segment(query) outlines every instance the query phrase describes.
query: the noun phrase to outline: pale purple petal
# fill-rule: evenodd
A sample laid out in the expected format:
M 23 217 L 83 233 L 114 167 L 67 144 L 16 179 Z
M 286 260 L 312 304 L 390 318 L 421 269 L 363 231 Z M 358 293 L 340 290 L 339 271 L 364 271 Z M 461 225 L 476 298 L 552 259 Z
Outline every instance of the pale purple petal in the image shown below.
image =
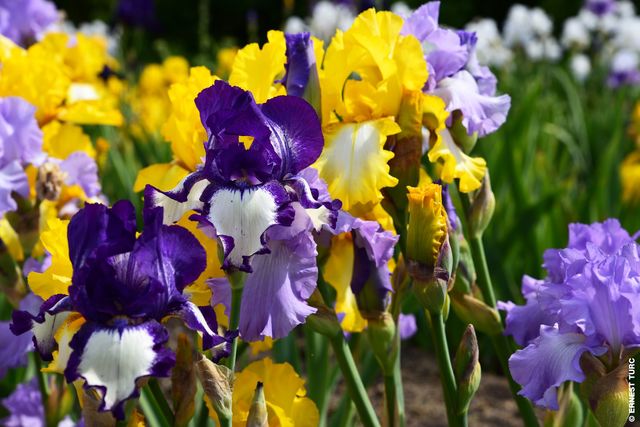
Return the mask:
M 12 191 L 26 198 L 29 196 L 29 186 L 28 179 L 22 166 L 15 160 L 0 167 L 0 218 L 6 213 L 17 209 L 17 204 L 12 195 Z
M 53 2 L 42 0 L 0 0 L 0 15 L 4 16 L 0 21 L 0 34 L 4 35 L 20 45 L 26 47 L 37 40 L 44 35 L 45 30 L 53 24 L 59 19 L 58 12 Z
M 554 410 L 558 410 L 557 393 L 557 388 L 566 381 L 583 382 L 586 376 L 580 367 L 579 361 L 583 353 L 589 351 L 596 355 L 602 354 L 606 349 L 589 345 L 584 335 L 576 333 L 559 333 L 557 326 L 542 326 L 540 330 L 540 336 L 525 348 L 514 353 L 509 360 L 509 366 L 514 380 L 521 385 L 522 389 L 519 394 L 531 400 L 537 405 Z
M 70 185 L 79 185 L 85 193 L 87 197 L 92 198 L 97 197 L 101 192 L 101 187 L 98 175 L 98 168 L 96 162 L 84 152 L 74 152 L 65 159 L 60 162 L 60 168 L 66 175 L 65 180 L 65 184 Z
M 405 340 L 409 339 L 415 335 L 418 329 L 417 326 L 415 315 L 411 314 L 406 314 L 400 313 L 398 320 L 398 328 L 401 340 Z
M 0 401 L 1 405 L 9 412 L 9 417 L 0 420 L 0 422 L 4 427 L 45 427 L 45 415 L 41 394 L 35 376 L 31 381 L 18 385 L 10 396 Z
M 23 166 L 30 163 L 37 164 L 43 160 L 45 155 L 42 150 L 42 142 L 43 134 L 38 125 L 35 115 L 35 107 L 23 99 L 18 97 L 7 97 L 5 98 L 0 98 L 0 166 L 5 165 L 13 161 L 17 161 Z

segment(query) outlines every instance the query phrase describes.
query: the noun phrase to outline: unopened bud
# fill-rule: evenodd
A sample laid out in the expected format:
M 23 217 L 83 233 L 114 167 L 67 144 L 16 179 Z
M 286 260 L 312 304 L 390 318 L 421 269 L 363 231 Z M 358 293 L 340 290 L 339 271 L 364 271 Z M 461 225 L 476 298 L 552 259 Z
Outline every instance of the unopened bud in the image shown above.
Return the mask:
M 331 338 L 342 334 L 342 330 L 336 314 L 334 310 L 325 305 L 322 296 L 317 288 L 308 300 L 309 305 L 317 309 L 316 313 L 312 314 L 307 318 L 306 323 L 310 327 L 316 332 Z
M 194 397 L 196 393 L 196 376 L 194 368 L 192 347 L 188 337 L 182 333 L 178 335 L 176 355 L 176 363 L 172 371 L 171 378 L 171 393 L 175 415 L 174 426 L 187 426 L 195 411 Z
M 368 318 L 367 333 L 371 347 L 380 364 L 385 372 L 390 372 L 394 365 L 397 354 L 394 346 L 396 330 L 396 326 L 390 313 L 384 312 L 374 319 Z
M 621 363 L 616 369 L 599 379 L 593 384 L 589 398 L 589 403 L 594 414 L 599 423 L 603 426 L 612 427 L 621 427 L 626 424 L 629 414 L 629 396 L 628 367 L 628 363 Z
M 50 162 L 46 162 L 38 169 L 36 185 L 36 192 L 38 200 L 45 200 L 56 201 L 60 196 L 66 175 L 60 168 L 57 163 Z
M 225 366 L 216 364 L 210 360 L 198 354 L 199 359 L 195 365 L 198 378 L 203 387 L 205 395 L 208 397 L 215 411 L 221 418 L 230 419 L 232 416 L 232 405 L 233 373 L 230 369 Z
M 463 114 L 458 109 L 452 113 L 452 124 L 450 128 L 450 132 L 456 144 L 468 155 L 473 149 L 477 141 L 478 137 L 477 131 L 469 135 L 465 127 L 462 122 Z
M 469 228 L 472 235 L 479 238 L 482 234 L 489 224 L 493 216 L 495 205 L 495 197 L 492 191 L 490 181 L 489 172 L 487 171 L 483 179 L 482 185 L 479 190 L 477 190 L 473 198 L 468 218 L 469 218 Z
M 583 426 L 584 419 L 583 412 L 583 408 L 579 398 L 573 390 L 573 383 L 567 383 L 558 389 L 558 410 L 547 410 L 542 424 L 546 427 Z
M 413 289 L 417 299 L 426 310 L 433 314 L 442 313 L 447 297 L 447 293 L 449 289 L 452 259 L 450 246 L 447 238 L 441 248 L 441 258 L 438 262 L 436 267 L 433 268 L 410 261 L 408 264 L 408 270 L 410 275 L 413 279 Z
M 502 332 L 501 318 L 497 310 L 488 306 L 482 301 L 470 294 L 453 291 L 450 295 L 453 309 L 456 314 L 463 322 L 471 324 L 480 331 L 489 335 L 496 335 Z
M 462 293 L 471 293 L 471 292 L 476 281 L 476 272 L 469 244 L 467 240 L 461 235 L 458 241 L 460 249 L 459 252 L 459 260 L 455 275 L 453 290 Z
M 457 384 L 458 402 L 458 412 L 463 413 L 467 411 L 470 403 L 480 384 L 481 376 L 481 367 L 479 361 L 479 352 L 477 340 L 473 325 L 468 325 L 462 337 L 453 362 L 453 366 Z
M 257 382 L 253 400 L 250 408 L 246 425 L 248 427 L 268 427 L 268 414 L 262 382 Z

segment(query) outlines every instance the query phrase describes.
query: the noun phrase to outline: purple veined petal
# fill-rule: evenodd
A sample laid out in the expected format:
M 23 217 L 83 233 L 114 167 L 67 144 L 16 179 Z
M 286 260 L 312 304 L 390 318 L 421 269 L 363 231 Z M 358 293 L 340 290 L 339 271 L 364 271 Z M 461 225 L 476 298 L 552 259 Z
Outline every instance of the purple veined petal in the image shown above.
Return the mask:
M 224 338 L 217 335 L 217 324 L 214 311 L 211 307 L 198 307 L 194 304 L 186 300 L 175 313 L 179 317 L 183 320 L 188 327 L 193 330 L 202 333 L 203 337 L 203 350 L 207 350 L 220 343 L 224 342 Z
M 63 324 L 72 309 L 71 302 L 67 295 L 59 294 L 53 296 L 43 303 L 37 312 L 33 312 L 17 310 L 13 312 L 10 330 L 17 336 L 30 332 L 33 336 L 32 341 L 43 360 L 51 360 L 53 351 L 56 347 L 54 336 L 59 327 Z
M 70 383 L 81 377 L 86 381 L 84 387 L 96 389 L 101 397 L 100 410 L 110 410 L 119 419 L 124 418 L 124 405 L 126 400 L 140 395 L 135 382 L 140 378 L 148 376 L 159 377 L 168 377 L 175 362 L 175 354 L 164 346 L 168 339 L 168 331 L 156 321 L 148 321 L 137 325 L 129 325 L 123 324 L 110 327 L 91 322 L 84 324 L 69 343 L 72 350 L 65 372 L 65 379 Z
M 101 192 L 101 187 L 98 176 L 98 167 L 94 160 L 84 152 L 74 152 L 65 159 L 60 162 L 60 169 L 66 173 L 65 184 L 70 185 L 79 185 L 83 190 L 88 198 L 92 198 L 98 196 Z
M 594 346 L 589 343 L 584 335 L 576 333 L 561 333 L 556 326 L 541 326 L 540 335 L 525 348 L 514 353 L 509 360 L 509 366 L 514 380 L 521 385 L 523 389 L 518 393 L 538 405 L 553 410 L 558 410 L 557 393 L 557 388 L 566 381 L 583 382 L 586 376 L 580 367 L 579 361 L 583 353 L 588 351 L 596 355 L 600 355 L 606 352 L 605 348 Z
M 303 97 L 310 77 L 310 73 L 316 68 L 316 62 L 313 47 L 313 41 L 308 32 L 293 34 L 285 33 L 287 63 L 285 64 L 286 72 L 283 82 L 287 91 L 287 95 Z
M 607 255 L 616 253 L 621 248 L 632 240 L 628 232 L 623 228 L 617 219 L 609 219 L 600 223 L 587 224 L 573 223 L 569 225 L 569 237 L 568 248 L 586 251 L 588 244 L 592 244 L 596 246 Z
M 406 314 L 400 313 L 398 320 L 398 328 L 401 340 L 405 340 L 409 339 L 415 335 L 417 331 L 417 325 L 415 315 L 411 314 Z
M 354 241 L 356 245 L 364 249 L 369 259 L 373 262 L 376 267 L 385 266 L 393 256 L 395 246 L 399 239 L 399 235 L 394 235 L 392 232 L 383 230 L 379 223 L 372 221 L 360 221 L 355 223 L 354 229 L 356 232 Z
M 22 166 L 30 163 L 38 165 L 44 159 L 45 155 L 42 150 L 43 134 L 38 125 L 35 115 L 36 108 L 24 99 L 17 97 L 8 97 L 4 98 L 0 98 L 0 166 L 4 165 L 13 161 L 17 161 Z
M 207 284 L 212 291 L 211 306 L 215 308 L 218 304 L 222 304 L 224 307 L 224 312 L 228 319 L 230 317 L 231 297 L 231 285 L 226 277 L 222 277 L 220 278 L 211 278 L 207 280 Z
M 15 192 L 24 197 L 29 197 L 29 186 L 28 179 L 24 170 L 17 161 L 13 161 L 0 167 L 0 218 L 6 213 L 17 209 L 17 204 L 12 196 L 12 192 Z
M 316 246 L 310 233 L 307 230 L 288 240 L 278 240 L 272 237 L 267 244 L 271 253 L 255 256 L 252 262 L 253 272 L 247 276 L 244 287 L 239 324 L 241 337 L 247 341 L 262 340 L 266 335 L 275 339 L 284 337 L 296 326 L 304 322 L 308 316 L 316 312 L 316 309 L 308 305 L 306 301 L 314 291 L 317 283 Z
M 131 202 L 124 200 L 115 203 L 112 208 L 99 204 L 88 204 L 71 219 L 68 228 L 69 255 L 75 274 L 81 269 L 89 258 L 103 258 L 120 253 L 129 252 L 132 248 L 135 241 L 136 223 L 135 210 Z
M 614 353 L 618 354 L 623 345 L 628 346 L 640 345 L 640 337 L 636 332 L 636 327 L 633 317 L 633 309 L 632 300 L 621 292 L 624 284 L 629 278 L 630 266 L 626 259 L 620 256 L 614 256 L 599 264 L 590 264 L 583 274 L 577 275 L 568 280 L 568 284 L 573 290 L 560 301 L 562 321 L 569 325 L 576 325 L 586 336 L 605 340 Z
M 319 176 L 318 171 L 314 168 L 308 167 L 296 175 L 286 180 L 287 186 L 291 188 L 296 194 L 300 203 L 310 217 L 316 232 L 320 232 L 323 226 L 335 227 L 337 216 L 342 204 L 339 200 L 332 200 L 329 194 L 326 183 Z
M 203 192 L 210 184 L 199 172 L 195 172 L 186 176 L 173 190 L 166 192 L 161 191 L 150 185 L 147 185 L 144 191 L 144 195 L 145 209 L 151 209 L 157 207 L 163 207 L 164 223 L 169 224 L 176 222 L 186 213 L 192 210 L 201 210 L 204 203 L 200 200 Z
M 288 175 L 297 173 L 314 163 L 321 154 L 324 142 L 320 121 L 316 112 L 308 102 L 301 98 L 293 96 L 280 96 L 268 100 L 265 104 L 261 105 L 261 109 L 267 120 L 267 124 L 271 131 L 271 141 L 277 154 L 281 157 L 280 178 Z
M 33 427 L 45 427 L 45 413 L 40 392 L 36 378 L 34 377 L 29 382 L 18 384 L 16 388 L 10 396 L 1 400 L 0 403 L 9 413 L 7 418 L 0 419 L 0 424 L 6 427 L 22 427 L 26 426 Z
M 267 252 L 265 233 L 270 227 L 277 224 L 284 225 L 290 225 L 293 220 L 293 210 L 289 204 L 290 198 L 283 186 L 275 181 L 263 185 L 239 189 L 234 187 L 225 187 L 213 188 L 202 196 L 205 201 L 204 214 L 215 229 L 224 250 L 225 258 L 223 264 L 223 269 L 238 268 L 244 271 L 251 271 L 250 259 L 253 255 Z
M 463 115 L 462 122 L 469 134 L 476 132 L 482 137 L 495 131 L 505 122 L 511 103 L 510 97 L 506 95 L 494 97 L 482 95 L 474 78 L 468 71 L 462 70 L 451 77 L 443 79 L 438 85 L 433 94 L 442 98 L 447 105 L 447 110 L 451 112 L 459 109 Z

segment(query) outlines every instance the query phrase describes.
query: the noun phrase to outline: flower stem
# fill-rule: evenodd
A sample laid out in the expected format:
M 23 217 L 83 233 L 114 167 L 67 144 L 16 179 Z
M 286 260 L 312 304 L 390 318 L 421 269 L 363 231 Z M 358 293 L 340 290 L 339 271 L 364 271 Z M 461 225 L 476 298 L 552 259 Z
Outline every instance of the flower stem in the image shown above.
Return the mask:
M 35 374 L 37 378 L 39 388 L 43 405 L 43 408 L 47 409 L 49 407 L 48 402 L 49 398 L 49 394 L 48 387 L 46 381 L 45 375 L 42 371 L 42 362 L 38 353 L 32 352 L 31 355 L 34 362 L 35 368 Z
M 157 426 L 164 427 L 170 427 L 171 423 L 166 419 L 162 410 L 149 387 L 143 387 L 141 390 L 140 404 L 147 419 L 149 424 L 153 427 Z
M 240 309 L 243 287 L 241 286 L 232 286 L 232 295 L 230 316 L 229 323 L 229 330 L 232 331 L 238 329 L 240 313 Z M 227 367 L 233 372 L 235 369 L 236 360 L 238 344 L 238 339 L 236 336 L 231 343 L 231 351 L 229 356 L 226 361 Z
M 375 413 L 357 369 L 349 348 L 342 334 L 338 334 L 330 339 L 334 352 L 347 386 L 348 391 L 356 407 L 362 423 L 365 427 L 380 427 L 380 424 Z
M 384 396 L 386 411 L 386 425 L 389 427 L 394 427 L 396 424 L 396 406 L 397 408 L 396 401 L 396 386 L 395 377 L 393 373 L 384 375 L 384 380 L 385 396 Z
M 169 424 L 173 425 L 174 414 L 169 405 L 164 395 L 156 378 L 151 378 L 148 384 L 151 393 L 157 404 L 160 409 L 161 413 L 164 418 Z
M 460 426 L 456 408 L 457 404 L 457 387 L 451 361 L 446 337 L 444 321 L 442 313 L 433 314 L 427 311 L 426 313 L 429 317 L 432 330 L 438 365 L 440 373 L 449 426 Z

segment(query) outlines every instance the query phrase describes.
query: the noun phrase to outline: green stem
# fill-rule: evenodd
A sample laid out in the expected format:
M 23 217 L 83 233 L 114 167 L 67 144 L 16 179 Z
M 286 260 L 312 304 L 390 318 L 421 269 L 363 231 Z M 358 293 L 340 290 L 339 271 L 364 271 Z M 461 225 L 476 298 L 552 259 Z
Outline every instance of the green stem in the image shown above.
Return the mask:
M 229 330 L 233 331 L 238 328 L 243 287 L 239 286 L 237 287 L 232 287 L 232 294 L 231 309 L 229 323 Z M 226 365 L 231 371 L 235 371 L 236 360 L 238 344 L 238 338 L 236 337 L 232 341 L 230 354 L 226 361 Z
M 490 277 L 481 235 L 475 237 L 471 237 L 470 242 L 472 256 L 477 273 L 477 282 L 482 292 L 483 297 L 485 301 L 490 307 L 495 308 L 496 306 L 496 300 Z
M 148 382 L 149 389 L 152 395 L 161 411 L 161 413 L 165 420 L 172 424 L 173 424 L 174 415 L 161 389 L 157 379 L 153 378 Z
M 405 419 L 404 391 L 402 379 L 401 366 L 401 356 L 400 337 L 397 333 L 398 347 L 398 352 L 395 363 L 393 372 L 394 380 L 396 388 L 396 397 L 398 414 L 398 425 L 401 427 L 405 427 L 406 422 Z
M 158 426 L 163 427 L 170 427 L 171 423 L 163 416 L 163 412 L 159 404 L 156 400 L 150 388 L 148 387 L 143 387 L 141 391 L 140 403 L 146 418 L 150 426 L 154 427 Z
M 339 334 L 330 339 L 333 349 L 347 386 L 347 389 L 356 407 L 362 423 L 365 427 L 380 427 L 380 425 L 359 374 L 349 348 L 342 334 Z
M 396 379 L 392 370 L 392 373 L 388 375 L 386 373 L 384 376 L 385 400 L 387 427 L 394 427 L 396 424 L 397 415 L 396 417 L 396 403 L 397 399 L 396 394 L 397 389 L 396 384 Z
M 430 318 L 437 360 L 440 373 L 449 426 L 456 426 L 460 425 L 457 413 L 457 387 L 450 357 L 445 330 L 444 320 L 441 312 L 434 314 L 427 312 L 426 313 Z
M 42 371 L 42 362 L 39 355 L 36 353 L 31 353 L 32 358 L 34 362 L 36 371 L 35 374 L 37 378 L 39 388 L 41 395 L 41 399 L 43 404 L 43 408 L 45 408 L 45 415 L 47 415 L 46 411 L 49 406 L 48 404 L 49 394 L 48 386 L 47 385 L 45 375 Z

